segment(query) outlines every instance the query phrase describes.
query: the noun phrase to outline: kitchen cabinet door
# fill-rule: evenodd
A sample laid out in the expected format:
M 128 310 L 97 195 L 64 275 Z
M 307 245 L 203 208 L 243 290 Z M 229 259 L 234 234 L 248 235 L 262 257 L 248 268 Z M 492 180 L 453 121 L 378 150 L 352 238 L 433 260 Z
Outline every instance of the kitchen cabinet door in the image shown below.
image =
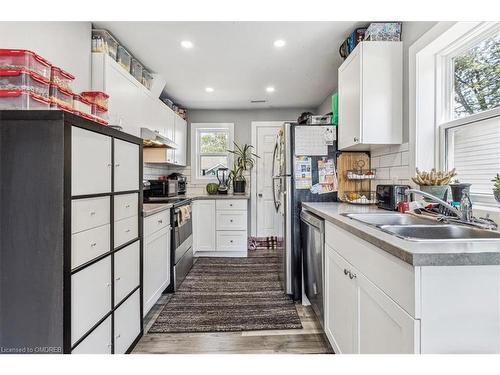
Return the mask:
M 355 280 L 349 277 L 348 271 L 354 272 L 352 266 L 333 250 L 330 246 L 326 245 L 325 249 L 326 253 L 325 260 L 325 332 L 336 353 L 348 354 L 357 353 L 357 288 Z
M 359 354 L 411 354 L 419 352 L 419 321 L 414 319 L 390 298 L 371 282 L 363 275 L 358 273 L 356 276 L 359 300 L 358 329 Z
M 114 276 L 115 280 L 114 287 L 114 295 L 115 305 L 119 304 L 134 288 L 140 285 L 140 244 L 138 240 L 132 244 L 123 249 L 122 249 L 115 253 L 114 260 Z
M 140 333 L 142 326 L 142 318 L 140 315 L 140 294 L 138 290 L 120 305 L 114 313 L 115 325 L 115 351 L 114 349 L 115 354 L 121 354 L 125 353 Z
M 121 191 L 139 190 L 139 145 L 121 140 L 115 139 L 114 144 L 114 151 L 115 155 L 114 166 L 114 191 L 118 192 Z
M 174 164 L 185 166 L 186 164 L 187 140 L 187 122 L 176 114 L 174 115 L 175 121 L 175 131 L 174 140 L 177 145 L 177 148 L 174 153 Z
M 144 300 L 143 316 L 145 316 L 154 305 L 163 292 L 170 283 L 170 226 L 144 238 L 143 266 L 144 284 L 144 290 L 143 294 Z
M 71 183 L 73 196 L 80 195 L 91 194 L 106 193 L 111 191 L 111 139 L 110 137 L 76 127 L 72 127 L 72 162 Z
M 338 77 L 339 83 L 339 149 L 343 149 L 358 144 L 361 140 L 362 135 L 361 132 L 361 66 L 362 62 L 360 48 L 356 48 L 340 68 Z
M 71 276 L 71 341 L 72 345 L 80 338 L 111 310 L 111 262 L 110 255 L 94 264 L 76 273 Z
M 194 251 L 216 251 L 216 223 L 215 200 L 197 200 L 193 202 L 193 243 Z
M 112 335 L 111 328 L 111 316 L 109 316 L 82 341 L 76 348 L 72 350 L 72 354 L 111 354 L 111 346 L 112 348 L 111 339 Z

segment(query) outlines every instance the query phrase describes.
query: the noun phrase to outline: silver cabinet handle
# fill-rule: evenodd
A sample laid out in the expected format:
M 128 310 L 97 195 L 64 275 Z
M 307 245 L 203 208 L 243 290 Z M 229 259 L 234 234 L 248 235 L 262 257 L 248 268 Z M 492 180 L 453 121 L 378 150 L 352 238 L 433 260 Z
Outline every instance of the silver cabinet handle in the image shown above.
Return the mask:
M 349 271 L 349 277 L 351 280 L 357 277 L 357 275 L 352 273 Z
M 130 231 L 130 229 L 125 230 L 126 233 L 129 233 Z
M 111 286 L 111 283 L 106 283 L 106 286 L 109 287 Z
M 360 141 L 359 140 L 358 137 L 354 137 L 353 139 L 355 143 L 356 141 L 356 143 Z
M 157 223 L 162 224 L 163 222 L 163 220 L 161 219 L 157 221 L 159 222 Z
M 116 162 L 115 167 L 119 167 L 120 165 L 121 164 L 117 163 Z
M 121 334 L 119 334 L 115 336 L 115 339 L 119 339 L 121 336 Z
M 121 277 L 119 277 L 115 278 L 116 281 L 120 281 L 121 279 Z
M 344 269 L 344 275 L 348 275 L 349 271 L 346 269 Z
M 90 214 L 90 216 L 93 216 L 97 213 L 95 211 L 91 211 Z
M 130 204 L 128 204 L 124 207 L 126 208 L 130 208 Z
M 90 244 L 91 247 L 94 247 L 98 244 L 95 242 Z
M 262 198 L 263 196 L 262 192 L 261 194 L 260 192 L 258 195 L 259 198 Z
M 231 224 L 233 221 L 233 219 L 230 219 Z
M 234 205 L 232 203 L 228 205 L 231 207 Z
M 230 240 L 230 243 L 233 243 L 233 240 Z

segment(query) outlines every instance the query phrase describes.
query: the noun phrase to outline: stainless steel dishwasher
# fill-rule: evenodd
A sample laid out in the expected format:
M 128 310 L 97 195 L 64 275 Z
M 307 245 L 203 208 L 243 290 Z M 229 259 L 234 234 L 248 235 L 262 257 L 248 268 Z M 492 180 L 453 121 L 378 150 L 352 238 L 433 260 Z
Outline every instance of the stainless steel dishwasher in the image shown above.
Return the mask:
M 303 273 L 304 291 L 322 327 L 324 323 L 323 288 L 324 260 L 324 220 L 308 211 L 302 209 L 300 216 L 301 218 L 301 241 L 302 255 Z

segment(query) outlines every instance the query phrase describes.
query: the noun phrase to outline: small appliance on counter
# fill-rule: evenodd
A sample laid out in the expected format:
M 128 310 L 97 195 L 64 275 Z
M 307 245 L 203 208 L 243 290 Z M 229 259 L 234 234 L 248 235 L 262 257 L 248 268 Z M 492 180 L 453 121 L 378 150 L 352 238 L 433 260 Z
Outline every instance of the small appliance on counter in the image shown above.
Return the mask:
M 177 180 L 162 178 L 164 179 L 152 180 L 147 180 L 143 181 L 143 188 L 144 202 L 150 203 L 166 197 L 174 197 L 178 195 L 178 182 Z
M 219 182 L 218 190 L 218 194 L 228 195 L 229 185 L 229 172 L 228 168 L 219 168 L 217 171 L 217 178 Z
M 376 198 L 378 202 L 377 204 L 378 208 L 394 211 L 398 209 L 399 202 L 405 202 L 406 200 L 405 191 L 411 187 L 407 185 L 377 185 L 376 190 Z
M 186 176 L 180 173 L 174 172 L 176 173 L 172 173 L 166 178 L 169 180 L 176 180 L 178 185 L 178 194 L 181 195 L 185 195 L 187 190 L 187 180 Z

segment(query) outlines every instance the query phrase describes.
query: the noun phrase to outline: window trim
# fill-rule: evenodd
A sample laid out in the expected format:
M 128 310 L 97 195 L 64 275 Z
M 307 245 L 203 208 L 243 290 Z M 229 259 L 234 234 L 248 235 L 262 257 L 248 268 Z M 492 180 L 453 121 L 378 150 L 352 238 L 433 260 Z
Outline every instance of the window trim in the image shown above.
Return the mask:
M 202 177 L 199 175 L 200 161 L 201 154 L 200 154 L 198 138 L 199 132 L 204 130 L 211 131 L 219 130 L 228 132 L 228 142 L 229 150 L 234 150 L 234 123 L 191 123 L 191 183 L 194 184 L 205 185 L 211 182 L 218 182 L 217 177 Z M 231 153 L 228 153 L 228 157 L 229 169 L 233 162 L 233 157 Z M 215 155 L 222 155 L 222 153 L 212 154 Z M 202 154 L 210 156 L 211 154 Z

